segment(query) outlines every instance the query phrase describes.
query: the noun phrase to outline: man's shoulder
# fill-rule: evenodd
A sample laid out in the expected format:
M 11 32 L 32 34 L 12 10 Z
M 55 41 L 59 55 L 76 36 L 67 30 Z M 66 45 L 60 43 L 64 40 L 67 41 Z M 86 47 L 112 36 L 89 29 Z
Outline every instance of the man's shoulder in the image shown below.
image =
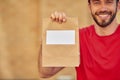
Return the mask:
M 90 25 L 79 29 L 79 31 L 80 33 L 84 33 L 89 32 L 93 30 L 94 25 Z

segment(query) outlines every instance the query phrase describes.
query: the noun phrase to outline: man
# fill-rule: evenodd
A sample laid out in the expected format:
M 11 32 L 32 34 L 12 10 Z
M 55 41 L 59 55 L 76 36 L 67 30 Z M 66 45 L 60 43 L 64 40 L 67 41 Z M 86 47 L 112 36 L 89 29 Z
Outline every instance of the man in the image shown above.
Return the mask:
M 80 51 L 81 55 L 80 60 L 81 58 L 81 63 L 78 68 L 76 66 L 77 80 L 120 80 L 120 26 L 117 22 L 116 18 L 116 14 L 120 8 L 120 4 L 119 0 L 88 0 L 89 6 L 94 22 L 94 24 L 86 28 L 81 29 L 79 30 L 80 44 Z M 43 77 L 49 77 L 55 74 L 64 68 L 54 68 L 56 67 L 48 68 L 44 68 L 40 66 L 40 76 Z M 51 19 L 57 22 L 64 23 L 67 19 L 64 13 L 60 13 L 56 12 L 51 15 Z

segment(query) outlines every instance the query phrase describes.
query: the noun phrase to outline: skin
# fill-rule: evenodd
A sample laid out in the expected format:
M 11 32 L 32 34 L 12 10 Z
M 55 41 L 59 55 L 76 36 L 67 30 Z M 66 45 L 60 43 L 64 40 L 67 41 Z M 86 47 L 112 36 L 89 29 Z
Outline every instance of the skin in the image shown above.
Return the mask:
M 94 22 L 95 30 L 97 34 L 97 35 L 102 36 L 107 36 L 113 34 L 116 30 L 118 26 L 118 24 L 116 18 L 116 14 L 120 8 L 120 2 L 116 3 L 116 0 L 90 0 L 90 3 L 88 5 L 90 9 L 92 17 L 93 17 Z M 45 78 L 46 78 L 50 77 L 54 75 L 58 72 L 64 68 L 65 67 L 42 67 L 41 62 L 42 54 L 40 49 L 39 58 L 39 67 L 40 77 Z M 50 18 L 52 19 L 50 20 L 57 22 L 61 24 L 67 21 L 67 17 L 65 13 L 64 12 L 60 12 L 54 11 L 56 12 L 52 13 Z M 42 46 L 41 44 L 40 47 Z
M 118 26 L 117 19 L 116 21 L 116 16 L 115 16 L 117 11 L 118 11 L 120 7 L 120 3 L 119 1 L 116 5 L 116 0 L 109 0 L 112 2 L 110 3 L 106 1 L 108 0 L 91 0 L 91 4 L 90 2 L 89 6 L 91 13 L 91 14 L 93 17 L 93 19 L 96 18 L 97 22 L 99 22 L 99 24 L 97 23 L 96 22 L 94 19 L 95 30 L 96 32 L 99 36 L 105 36 L 110 35 L 114 33 Z M 97 2 L 94 1 L 101 1 L 99 2 L 98 3 L 99 4 L 94 4 Z M 114 17 L 114 18 L 111 23 L 111 18 Z M 102 25 L 104 26 L 99 25 L 100 24 L 104 24 Z
M 114 7 L 118 5 L 114 3 L 116 3 L 116 1 L 114 0 L 107 0 L 103 2 L 96 0 L 91 0 L 91 3 L 92 5 L 89 4 L 91 12 L 91 14 L 95 22 L 101 27 L 107 27 L 114 19 L 116 17 L 117 7 Z M 103 6 L 100 6 L 101 5 Z

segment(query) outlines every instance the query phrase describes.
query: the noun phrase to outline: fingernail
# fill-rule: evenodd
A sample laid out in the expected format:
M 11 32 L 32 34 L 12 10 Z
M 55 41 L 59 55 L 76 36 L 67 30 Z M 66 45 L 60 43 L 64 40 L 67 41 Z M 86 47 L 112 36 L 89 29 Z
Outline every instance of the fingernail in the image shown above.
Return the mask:
M 67 19 L 63 19 L 63 22 L 67 21 L 65 20 Z

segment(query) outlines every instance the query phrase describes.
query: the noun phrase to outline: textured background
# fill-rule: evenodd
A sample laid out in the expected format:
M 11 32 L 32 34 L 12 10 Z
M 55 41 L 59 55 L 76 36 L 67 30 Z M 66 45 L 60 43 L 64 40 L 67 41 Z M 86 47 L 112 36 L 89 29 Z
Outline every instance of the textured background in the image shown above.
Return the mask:
M 38 0 L 0 0 L 0 79 L 33 79 L 38 78 L 37 60 L 38 55 L 39 37 L 39 31 L 40 27 L 38 21 L 39 23 L 38 16 L 39 18 L 38 12 L 40 7 L 39 6 Z
M 42 0 L 0 0 L 0 80 L 5 79 L 23 79 L 23 80 L 27 79 L 31 79 L 50 80 L 55 80 L 58 76 L 63 75 L 70 75 L 74 77 L 76 76 L 74 68 L 66 68 L 59 73 L 52 77 L 48 79 L 40 79 L 39 77 L 37 61 L 38 61 L 38 57 L 39 47 L 41 35 L 41 22 L 43 18 L 49 17 L 51 13 L 57 10 L 57 11 L 61 11 L 65 12 L 68 16 L 73 17 L 79 17 L 79 27 L 84 26 L 86 26 L 92 23 L 92 20 L 90 16 L 87 4 L 87 0 Z M 118 20 L 120 23 L 120 12 L 118 15 Z

